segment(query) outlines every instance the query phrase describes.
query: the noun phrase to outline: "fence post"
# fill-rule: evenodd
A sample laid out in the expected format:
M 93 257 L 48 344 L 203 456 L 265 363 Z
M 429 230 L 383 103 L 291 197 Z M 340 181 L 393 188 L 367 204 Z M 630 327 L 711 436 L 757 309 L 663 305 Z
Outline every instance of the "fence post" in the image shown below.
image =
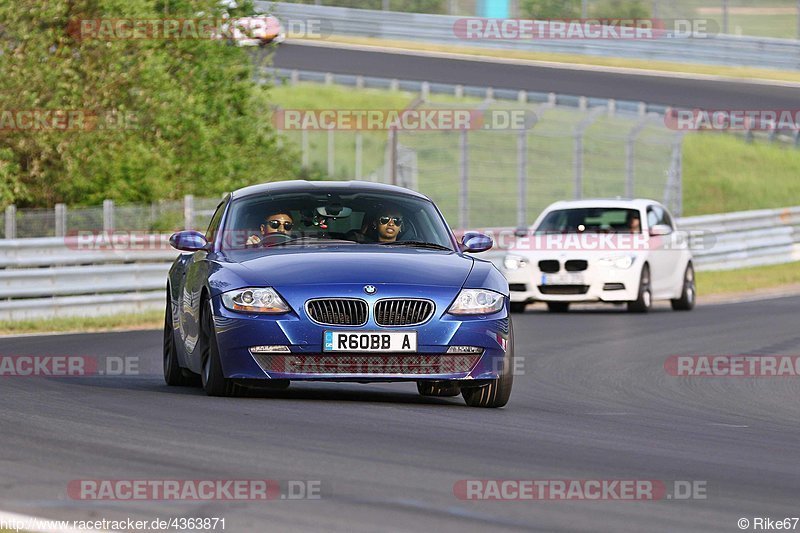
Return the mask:
M 309 167 L 310 154 L 309 143 L 309 133 L 307 129 L 301 129 L 301 165 L 304 169 Z
M 5 239 L 16 239 L 16 206 L 12 204 L 6 207 L 5 212 Z
M 595 107 L 576 127 L 574 133 L 574 152 L 573 156 L 574 174 L 574 199 L 581 199 L 583 195 L 583 175 L 584 153 L 584 135 L 586 130 L 600 114 L 607 111 L 607 107 Z
M 184 229 L 188 230 L 193 229 L 194 225 L 194 196 L 190 194 L 184 196 Z
M 54 210 L 55 214 L 55 237 L 66 237 L 66 212 L 66 205 L 62 203 L 57 203 Z
M 628 135 L 626 142 L 626 172 L 625 195 L 628 198 L 634 198 L 635 171 L 635 140 L 650 120 L 650 116 L 644 116 L 633 126 Z
M 114 231 L 114 204 L 113 200 L 108 199 L 103 201 L 103 228 L 104 232 L 110 232 Z
M 389 131 L 389 137 L 388 141 L 389 147 L 389 163 L 390 167 L 389 171 L 390 177 L 390 183 L 393 185 L 397 185 L 398 178 L 397 174 L 398 156 L 397 152 L 398 142 L 398 134 L 396 128 L 392 127 Z
M 330 178 L 334 177 L 335 169 L 335 152 L 334 150 L 335 132 L 332 128 L 327 131 L 327 173 Z
M 525 227 L 527 224 L 527 136 L 527 129 L 524 128 L 519 131 L 517 148 L 518 154 L 518 196 L 517 219 L 517 227 Z
M 362 180 L 363 151 L 363 136 L 361 132 L 357 130 L 355 133 L 355 180 Z
M 682 151 L 683 133 L 677 133 L 672 144 L 672 152 L 670 166 L 668 172 L 668 179 L 665 187 L 663 203 L 678 217 L 682 215 Z
M 463 229 L 467 228 L 469 224 L 469 202 L 468 190 L 469 172 L 468 157 L 469 151 L 468 144 L 467 129 L 461 129 L 460 134 L 460 182 L 459 205 L 459 227 Z

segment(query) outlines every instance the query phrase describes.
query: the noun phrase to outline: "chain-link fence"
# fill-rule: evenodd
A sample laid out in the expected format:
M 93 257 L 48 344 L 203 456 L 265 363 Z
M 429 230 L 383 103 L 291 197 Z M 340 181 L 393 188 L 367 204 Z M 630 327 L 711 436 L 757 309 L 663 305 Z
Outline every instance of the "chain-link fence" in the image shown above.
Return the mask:
M 418 110 L 449 111 L 464 109 L 484 117 L 511 112 L 523 112 L 526 118 L 526 128 L 440 130 L 432 129 L 412 129 L 381 131 L 296 131 L 289 134 L 301 144 L 304 163 L 333 179 L 359 179 L 395 184 L 418 190 L 432 198 L 442 210 L 452 227 L 526 226 L 551 202 L 566 199 L 608 197 L 646 197 L 662 201 L 678 216 L 682 210 L 681 177 L 681 134 L 667 128 L 660 114 L 624 112 L 605 106 L 571 108 L 548 103 L 519 103 L 488 101 L 474 104 L 424 103 Z
M 0 238 L 12 239 L 19 238 L 60 237 L 88 232 L 166 232 L 184 229 L 205 229 L 216 206 L 220 203 L 220 198 L 196 198 L 192 196 L 186 196 L 183 201 L 165 201 L 146 204 L 135 204 L 117 205 L 109 199 L 99 206 L 72 208 L 60 203 L 50 209 L 40 208 L 18 209 L 14 206 L 8 206 L 0 220 Z

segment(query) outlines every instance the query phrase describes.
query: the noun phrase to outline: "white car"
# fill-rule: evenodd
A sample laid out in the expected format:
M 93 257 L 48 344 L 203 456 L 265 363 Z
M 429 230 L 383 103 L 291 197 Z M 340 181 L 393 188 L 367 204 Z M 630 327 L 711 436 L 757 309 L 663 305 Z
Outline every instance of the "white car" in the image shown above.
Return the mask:
M 674 310 L 691 310 L 695 305 L 696 289 L 692 257 L 685 234 L 678 232 L 672 217 L 664 206 L 655 201 L 643 199 L 627 200 L 596 199 L 556 202 L 545 209 L 526 235 L 517 237 L 498 263 L 509 283 L 511 312 L 523 312 L 527 304 L 540 301 L 546 303 L 551 312 L 566 312 L 572 302 L 596 302 L 625 303 L 631 312 L 648 312 L 654 300 L 670 300 Z

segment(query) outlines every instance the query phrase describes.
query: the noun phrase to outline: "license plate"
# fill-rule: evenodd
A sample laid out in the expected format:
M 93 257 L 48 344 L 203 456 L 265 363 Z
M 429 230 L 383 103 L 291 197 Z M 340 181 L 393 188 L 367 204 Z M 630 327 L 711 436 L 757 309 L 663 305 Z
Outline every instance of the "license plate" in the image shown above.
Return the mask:
M 324 336 L 323 350 L 327 352 L 396 352 L 417 352 L 417 331 L 370 332 L 325 331 Z
M 584 279 L 582 274 L 565 273 L 560 273 L 558 274 L 542 274 L 541 281 L 541 285 L 584 285 Z

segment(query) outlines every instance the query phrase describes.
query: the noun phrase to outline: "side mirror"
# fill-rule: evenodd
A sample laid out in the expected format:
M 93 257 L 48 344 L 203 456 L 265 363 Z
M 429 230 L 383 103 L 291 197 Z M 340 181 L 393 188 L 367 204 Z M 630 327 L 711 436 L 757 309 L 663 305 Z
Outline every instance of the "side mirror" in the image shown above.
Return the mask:
M 487 235 L 477 232 L 469 231 L 464 233 L 461 242 L 462 251 L 473 253 L 483 252 L 492 248 L 493 244 L 492 238 Z
M 204 235 L 197 231 L 187 230 L 185 231 L 177 232 L 170 237 L 169 242 L 171 246 L 179 250 L 188 252 L 192 252 L 208 249 L 208 243 Z
M 658 224 L 651 227 L 649 232 L 650 236 L 663 236 L 668 235 L 672 233 L 672 228 L 668 225 L 662 224 Z

